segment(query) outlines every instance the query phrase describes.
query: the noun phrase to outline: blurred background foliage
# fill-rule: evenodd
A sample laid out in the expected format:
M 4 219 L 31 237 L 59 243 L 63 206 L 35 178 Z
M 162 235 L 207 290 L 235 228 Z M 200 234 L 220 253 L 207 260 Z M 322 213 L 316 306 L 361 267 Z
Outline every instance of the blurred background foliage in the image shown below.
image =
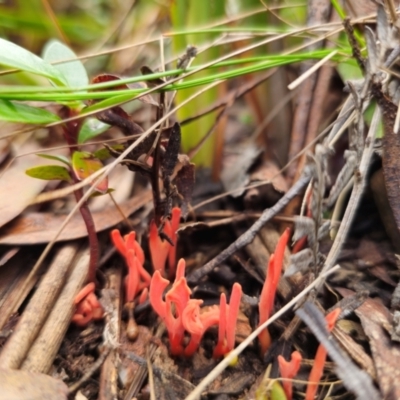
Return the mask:
M 147 65 L 156 70 L 161 68 L 162 56 L 168 69 L 175 68 L 176 62 L 168 63 L 182 55 L 188 43 L 197 46 L 200 52 L 194 61 L 193 66 L 205 63 L 267 37 L 271 32 L 304 25 L 306 16 L 306 5 L 300 5 L 294 0 L 280 1 L 240 0 L 211 0 L 207 1 L 189 0 L 11 0 L 2 0 L 0 4 L 0 36 L 17 44 L 37 54 L 41 54 L 42 48 L 49 39 L 55 38 L 63 42 L 83 59 L 89 76 L 106 72 L 123 76 L 140 75 L 140 66 Z M 218 176 L 226 126 L 226 118 L 222 118 L 215 125 L 216 111 L 203 117 L 183 127 L 183 150 L 189 152 L 211 128 L 212 133 L 193 159 L 196 164 L 209 167 L 213 165 Z M 250 121 L 256 124 L 261 122 L 276 102 L 273 93 L 282 92 L 282 88 L 287 86 L 287 73 L 283 70 L 276 75 L 279 79 L 269 80 L 245 97 L 250 110 Z M 178 120 L 191 117 L 227 93 L 228 87 L 239 86 L 252 79 L 252 73 L 209 90 L 179 111 Z M 267 54 L 276 54 L 299 43 L 302 39 L 298 37 L 288 37 L 243 54 L 239 57 L 263 56 Z M 38 84 L 42 78 L 22 73 L 1 76 L 1 84 Z M 287 136 L 290 129 L 289 110 L 283 110 L 271 126 L 272 132 L 278 125 L 282 135 Z M 241 40 L 236 39 L 220 44 L 229 29 L 239 29 L 243 31 L 250 28 L 254 32 Z M 177 104 L 199 89 L 193 88 L 177 92 Z M 194 77 L 199 78 L 208 75 L 211 70 L 203 70 Z M 206 27 L 217 27 L 219 31 L 202 30 Z M 221 72 L 229 67 L 220 67 Z

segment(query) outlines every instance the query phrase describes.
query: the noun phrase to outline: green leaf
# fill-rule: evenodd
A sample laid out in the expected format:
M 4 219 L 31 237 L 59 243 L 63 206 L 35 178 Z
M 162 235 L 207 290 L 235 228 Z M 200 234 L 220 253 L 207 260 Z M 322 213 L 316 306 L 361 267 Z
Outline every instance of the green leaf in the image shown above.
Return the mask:
M 85 67 L 79 59 L 74 61 L 71 61 L 60 63 L 53 65 L 64 77 L 69 87 L 77 88 L 87 86 L 89 83 L 89 79 Z M 71 49 L 55 39 L 53 39 L 46 44 L 42 52 L 43 59 L 49 63 L 66 60 L 76 59 L 77 57 L 75 53 Z
M 93 155 L 98 159 L 102 161 L 103 161 L 110 158 L 112 156 L 108 148 L 103 148 L 96 151 L 95 151 Z M 118 144 L 110 146 L 113 149 L 119 152 L 123 152 L 121 151 L 125 150 L 125 146 L 122 144 Z
M 72 167 L 75 174 L 78 180 L 83 180 L 99 170 L 103 167 L 103 164 L 89 152 L 84 152 L 74 151 L 72 158 Z M 106 177 L 95 186 L 96 190 L 102 193 L 106 192 L 108 188 L 108 178 Z
M 70 162 L 68 158 L 64 156 L 58 155 L 54 155 L 46 154 L 40 153 L 42 154 L 37 154 L 37 156 L 47 159 L 56 160 L 61 162 L 65 164 L 69 167 L 71 163 Z
M 343 82 L 345 82 L 349 80 L 361 79 L 363 75 L 360 69 L 356 63 L 352 60 L 350 61 L 345 63 L 341 63 L 337 66 L 337 70 Z
M 61 180 L 71 182 L 71 178 L 68 169 L 62 166 L 54 165 L 49 165 L 47 166 L 40 166 L 31 168 L 25 171 L 26 174 L 31 177 L 44 180 Z
M 106 131 L 110 126 L 110 125 L 104 123 L 95 118 L 87 118 L 83 124 L 80 130 L 78 137 L 78 143 L 81 144 L 93 138 Z
M 48 111 L 43 109 L 30 106 L 20 103 L 12 102 L 8 100 L 0 100 L 0 120 L 11 122 L 16 122 L 32 124 L 45 124 L 58 121 L 61 119 L 58 116 Z
M 273 382 L 271 391 L 270 395 L 270 399 L 273 400 L 287 400 L 286 394 L 285 393 L 281 385 L 278 381 L 274 381 L 276 382 Z
M 366 121 L 368 125 L 370 125 L 372 120 L 373 115 L 377 106 L 376 102 L 374 100 L 367 108 L 364 114 L 365 121 Z M 383 138 L 384 134 L 382 120 L 380 120 L 378 124 L 378 126 L 376 134 L 376 138 L 379 139 Z
M 15 44 L 4 39 L 0 38 L 0 46 L 1 50 L 0 55 L 0 65 L 3 65 L 7 67 L 29 72 L 46 77 L 53 81 L 57 85 L 65 87 L 66 81 L 61 72 L 49 64 L 39 57 L 25 49 Z
M 101 161 L 107 160 L 108 159 L 112 156 L 107 148 L 100 148 L 102 149 L 96 150 L 93 154 L 94 156 Z

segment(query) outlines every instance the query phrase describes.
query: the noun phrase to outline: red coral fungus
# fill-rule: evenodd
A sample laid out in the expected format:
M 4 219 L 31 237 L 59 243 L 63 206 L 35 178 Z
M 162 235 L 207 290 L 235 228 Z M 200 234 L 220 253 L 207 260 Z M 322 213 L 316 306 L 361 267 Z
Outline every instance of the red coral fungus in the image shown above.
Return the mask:
M 323 345 L 320 344 L 318 348 L 315 356 L 314 363 L 309 376 L 309 381 L 306 392 L 305 400 L 313 400 L 316 394 L 318 384 L 322 376 L 327 355 L 327 352 Z M 340 308 L 336 308 L 324 317 L 327 323 L 327 328 L 330 333 L 335 325 L 336 321 L 340 314 L 341 310 Z
M 272 312 L 277 288 L 281 274 L 283 264 L 284 252 L 289 239 L 290 231 L 288 227 L 281 236 L 276 246 L 275 253 L 271 255 L 268 266 L 267 275 L 260 297 L 259 306 L 259 326 L 268 320 Z M 270 332 L 266 328 L 258 335 L 261 349 L 262 356 L 267 351 L 271 343 Z
M 154 270 L 156 271 L 160 271 L 163 276 L 165 276 L 165 265 L 168 258 L 169 276 L 171 280 L 174 277 L 176 261 L 177 230 L 179 226 L 181 211 L 178 207 L 173 207 L 172 212 L 171 221 L 167 219 L 164 224 L 163 231 L 168 238 L 173 242 L 174 246 L 173 246 L 166 240 L 161 239 L 158 233 L 158 229 L 154 221 L 151 221 L 149 233 L 149 247 Z
M 144 254 L 142 249 L 138 242 L 135 239 L 135 232 L 131 232 L 123 238 L 118 230 L 114 229 L 111 233 L 111 237 L 114 244 L 117 249 L 124 258 L 128 267 L 128 274 L 125 280 L 125 302 L 132 302 L 139 293 L 150 285 L 151 277 L 149 273 L 143 268 L 144 258 Z
M 219 323 L 220 319 L 220 311 L 218 307 L 213 307 L 208 311 L 200 313 L 200 307 L 204 301 L 201 300 L 190 299 L 183 313 L 182 318 L 183 325 L 187 332 L 189 332 L 191 336 L 190 340 L 184 351 L 186 357 L 192 356 L 198 348 L 204 334 L 210 327 Z
M 153 276 L 151 281 L 149 295 L 150 303 L 155 311 L 163 320 L 167 328 L 170 344 L 171 355 L 179 355 L 183 354 L 183 348 L 184 328 L 182 320 L 182 316 L 190 297 L 191 291 L 187 284 L 184 275 L 185 263 L 182 258 L 178 264 L 178 274 L 172 287 L 165 296 L 165 301 L 162 300 L 163 293 L 170 282 L 166 279 L 162 278 L 160 271 L 156 271 Z
M 282 383 L 283 388 L 285 392 L 287 400 L 292 400 L 292 392 L 293 394 L 292 384 L 291 380 L 296 376 L 300 368 L 302 357 L 298 351 L 294 351 L 291 356 L 291 360 L 287 361 L 280 355 L 278 355 L 278 360 L 279 368 L 281 376 L 285 379 Z
M 74 303 L 76 305 L 76 309 L 71 321 L 79 326 L 86 326 L 90 321 L 95 320 L 99 320 L 103 318 L 104 311 L 96 296 L 94 292 L 95 288 L 95 284 L 91 282 L 81 289 L 81 290 L 75 298 Z
M 219 357 L 226 354 L 233 349 L 235 341 L 235 331 L 242 292 L 241 284 L 235 283 L 233 287 L 230 301 L 230 305 L 226 305 L 226 299 L 224 294 L 221 295 L 220 307 L 215 306 L 207 311 L 201 312 L 202 300 L 190 299 L 191 291 L 187 284 L 185 276 L 185 263 L 184 259 L 180 259 L 176 271 L 176 277 L 171 289 L 165 294 L 165 301 L 162 299 L 164 291 L 170 283 L 169 280 L 163 278 L 159 270 L 154 273 L 151 281 L 149 295 L 150 303 L 155 312 L 161 317 L 166 326 L 169 338 L 171 355 L 180 355 L 191 356 L 198 348 L 205 331 L 210 327 L 219 323 L 219 331 L 218 342 L 214 352 L 214 357 Z M 190 334 L 190 340 L 185 349 L 183 345 L 185 331 Z
M 242 288 L 240 284 L 236 283 L 233 286 L 229 306 L 226 302 L 226 298 L 224 293 L 221 294 L 220 303 L 220 318 L 218 336 L 218 341 L 213 353 L 213 357 L 217 358 L 226 354 L 234 348 L 235 340 L 235 331 L 242 293 Z

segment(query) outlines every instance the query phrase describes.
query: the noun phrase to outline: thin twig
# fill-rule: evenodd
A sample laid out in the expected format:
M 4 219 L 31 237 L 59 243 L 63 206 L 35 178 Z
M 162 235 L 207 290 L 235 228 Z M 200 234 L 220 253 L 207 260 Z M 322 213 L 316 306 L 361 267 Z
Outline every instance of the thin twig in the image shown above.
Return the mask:
M 302 190 L 308 183 L 313 175 L 314 171 L 311 165 L 307 165 L 304 170 L 302 175 L 299 179 L 275 205 L 264 211 L 259 219 L 244 233 L 234 242 L 217 256 L 188 276 L 187 281 L 192 284 L 196 284 L 204 276 L 210 272 L 238 250 L 252 242 L 257 233 L 264 225 L 287 205 L 295 196 L 299 195 Z
M 106 347 L 103 351 L 99 358 L 96 360 L 79 380 L 68 388 L 70 394 L 75 392 L 81 385 L 89 379 L 91 378 L 91 377 L 101 366 L 112 349 L 110 347 Z
M 289 90 L 293 90 L 299 86 L 305 80 L 311 75 L 314 73 L 328 61 L 338 53 L 338 51 L 334 50 L 314 65 L 300 76 L 296 79 L 290 84 L 289 83 L 288 88 Z

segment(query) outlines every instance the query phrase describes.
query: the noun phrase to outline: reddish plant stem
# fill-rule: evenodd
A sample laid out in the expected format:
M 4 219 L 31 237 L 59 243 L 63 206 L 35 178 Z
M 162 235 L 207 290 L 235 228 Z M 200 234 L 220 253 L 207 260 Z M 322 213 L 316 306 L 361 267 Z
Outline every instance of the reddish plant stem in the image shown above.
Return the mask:
M 97 267 L 99 258 L 99 245 L 97 235 L 93 218 L 88 206 L 87 202 L 85 200 L 79 209 L 80 212 L 88 233 L 89 246 L 90 250 L 90 256 L 88 273 L 87 282 L 95 282 L 96 272 Z M 83 196 L 83 192 L 81 188 L 74 191 L 74 194 L 77 202 L 79 202 Z M 74 175 L 73 177 L 74 183 L 78 183 L 78 181 Z
M 88 234 L 90 252 L 90 256 L 88 272 L 87 282 L 95 282 L 96 271 L 99 258 L 99 245 L 96 231 L 94 221 L 86 200 L 82 204 L 79 210 L 86 227 Z M 72 121 L 64 125 L 63 129 L 64 137 L 69 147 L 71 158 L 75 150 L 79 150 L 78 144 L 77 142 L 80 125 L 80 121 Z M 81 200 L 83 196 L 83 190 L 81 189 L 74 190 L 74 195 L 77 202 Z M 72 170 L 70 172 L 74 184 L 79 182 Z M 68 108 L 68 117 L 75 116 L 75 112 Z

